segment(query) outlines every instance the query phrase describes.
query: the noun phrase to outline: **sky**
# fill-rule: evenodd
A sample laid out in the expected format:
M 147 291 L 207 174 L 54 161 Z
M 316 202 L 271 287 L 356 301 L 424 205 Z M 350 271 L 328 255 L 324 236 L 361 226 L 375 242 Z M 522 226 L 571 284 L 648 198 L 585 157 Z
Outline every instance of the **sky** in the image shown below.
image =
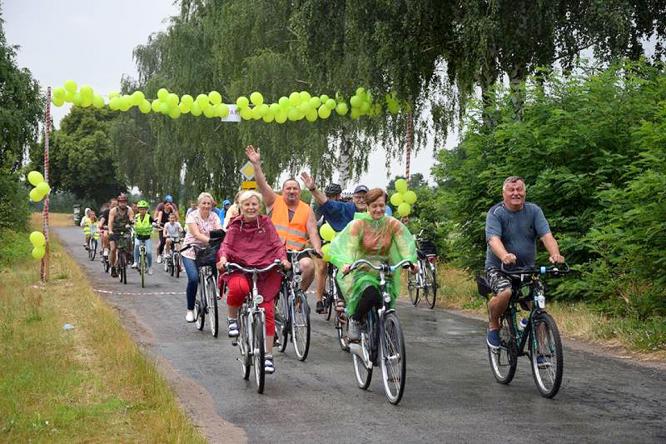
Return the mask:
M 173 0 L 0 0 L 6 38 L 9 45 L 19 45 L 17 60 L 18 65 L 29 69 L 42 87 L 62 85 L 65 80 L 72 79 L 80 84 L 89 84 L 97 91 L 103 94 L 120 89 L 120 81 L 124 74 L 136 78 L 138 74 L 132 56 L 132 51 L 137 45 L 146 43 L 150 34 L 166 29 L 169 17 L 177 14 L 178 6 L 173 4 Z M 386 154 L 382 149 L 378 149 L 370 155 L 368 172 L 358 181 L 370 187 L 387 185 L 388 180 L 385 165 Z M 432 146 L 425 146 L 411 161 L 411 173 L 421 173 L 428 179 L 434 162 Z M 391 163 L 390 177 L 405 173 L 405 160 L 404 156 Z M 68 105 L 60 108 L 51 107 L 56 127 L 69 110 Z

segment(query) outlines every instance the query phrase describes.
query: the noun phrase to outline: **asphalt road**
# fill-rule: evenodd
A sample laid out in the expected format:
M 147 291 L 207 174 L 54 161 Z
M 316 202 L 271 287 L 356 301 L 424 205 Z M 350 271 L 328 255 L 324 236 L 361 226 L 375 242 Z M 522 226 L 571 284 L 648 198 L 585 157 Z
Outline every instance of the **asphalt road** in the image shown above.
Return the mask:
M 185 276 L 176 279 L 166 275 L 158 265 L 146 288 L 141 290 L 137 273 L 130 272 L 126 286 L 104 273 L 99 261 L 89 262 L 81 243 L 80 228 L 56 229 L 55 233 L 89 275 L 93 286 L 120 314 L 125 326 L 156 361 L 175 389 L 184 406 L 211 441 L 227 442 L 235 431 L 250 442 L 461 442 L 666 442 L 666 371 L 565 347 L 563 384 L 555 400 L 544 399 L 537 393 L 527 358 L 520 358 L 515 380 L 508 387 L 495 382 L 488 364 L 484 335 L 485 323 L 445 311 L 416 308 L 403 304 L 398 307 L 407 345 L 407 380 L 404 398 L 398 406 L 392 406 L 385 399 L 378 370 L 368 391 L 357 389 L 350 355 L 341 351 L 337 344 L 333 325 L 313 313 L 311 349 L 306 362 L 296 360 L 291 344 L 285 354 L 275 353 L 276 373 L 267 377 L 265 394 L 257 395 L 254 383 L 242 380 L 236 359 L 238 351 L 222 333 L 218 339 L 211 337 L 207 325 L 202 333 L 185 321 Z

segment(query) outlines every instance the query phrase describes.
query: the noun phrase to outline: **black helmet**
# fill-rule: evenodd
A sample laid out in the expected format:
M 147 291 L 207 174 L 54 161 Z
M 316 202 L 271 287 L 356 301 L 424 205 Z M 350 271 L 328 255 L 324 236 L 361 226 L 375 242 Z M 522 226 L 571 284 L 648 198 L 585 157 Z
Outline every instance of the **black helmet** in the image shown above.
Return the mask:
M 331 183 L 326 186 L 324 191 L 327 196 L 334 196 L 338 195 L 342 193 L 342 189 L 340 185 L 335 183 Z

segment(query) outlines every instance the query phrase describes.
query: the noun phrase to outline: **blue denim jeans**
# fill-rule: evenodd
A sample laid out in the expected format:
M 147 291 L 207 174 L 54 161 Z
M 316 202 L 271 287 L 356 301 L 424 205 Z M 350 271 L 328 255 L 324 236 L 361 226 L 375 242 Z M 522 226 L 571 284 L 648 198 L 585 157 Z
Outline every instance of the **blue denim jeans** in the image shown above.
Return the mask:
M 135 238 L 134 253 L 134 262 L 138 264 L 139 263 L 140 247 L 141 243 L 145 244 L 146 251 L 147 263 L 148 268 L 152 267 L 152 243 L 151 239 L 144 240 L 140 240 Z
M 194 308 L 196 295 L 198 287 L 199 271 L 195 261 L 182 255 L 181 259 L 188 279 L 186 292 L 187 298 L 187 310 L 193 310 Z

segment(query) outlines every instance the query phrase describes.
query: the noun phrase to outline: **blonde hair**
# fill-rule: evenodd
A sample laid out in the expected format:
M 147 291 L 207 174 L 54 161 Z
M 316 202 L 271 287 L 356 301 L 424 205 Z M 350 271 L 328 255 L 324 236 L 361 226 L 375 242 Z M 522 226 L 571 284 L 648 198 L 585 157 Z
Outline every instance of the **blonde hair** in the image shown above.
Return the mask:
M 238 204 L 240 205 L 245 201 L 249 200 L 251 198 L 255 197 L 260 205 L 261 205 L 263 201 L 261 194 L 255 191 L 251 190 L 246 190 L 248 191 L 243 191 L 238 197 Z
M 200 193 L 197 199 L 197 204 L 201 204 L 202 201 L 207 198 L 211 200 L 211 205 L 214 201 L 214 200 L 213 196 L 210 193 L 206 192 L 201 192 L 203 193 Z

